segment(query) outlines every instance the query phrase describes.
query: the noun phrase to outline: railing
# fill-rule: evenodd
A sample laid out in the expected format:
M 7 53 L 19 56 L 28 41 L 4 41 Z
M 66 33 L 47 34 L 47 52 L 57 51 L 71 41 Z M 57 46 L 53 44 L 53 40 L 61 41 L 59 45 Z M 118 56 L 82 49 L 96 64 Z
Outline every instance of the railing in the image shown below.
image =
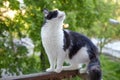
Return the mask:
M 78 70 L 73 70 L 71 71 L 62 71 L 61 73 L 49 72 L 36 73 L 27 75 L 12 77 L 2 78 L 2 80 L 63 80 L 61 79 L 67 80 L 71 80 L 73 77 L 78 76 L 81 78 L 83 79 L 81 80 L 88 80 L 88 75 L 86 74 L 80 74 Z

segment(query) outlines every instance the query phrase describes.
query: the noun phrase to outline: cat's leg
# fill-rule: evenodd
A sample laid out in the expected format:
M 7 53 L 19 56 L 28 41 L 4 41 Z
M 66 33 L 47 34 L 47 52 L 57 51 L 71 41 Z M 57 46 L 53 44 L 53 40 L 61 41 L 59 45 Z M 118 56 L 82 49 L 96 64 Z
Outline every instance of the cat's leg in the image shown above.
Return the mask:
M 58 52 L 57 63 L 56 67 L 55 72 L 60 73 L 62 71 L 62 67 L 65 60 L 66 53 L 59 53 Z
M 83 64 L 85 65 L 84 67 L 81 66 L 80 70 L 78 71 L 81 73 L 87 73 L 88 65 L 88 63 L 87 63 Z M 80 65 L 84 65 L 82 64 L 80 64 Z
M 63 66 L 62 69 L 65 70 L 76 70 L 80 68 L 78 64 L 72 64 L 68 66 Z
M 47 72 L 51 72 L 55 70 L 55 64 L 56 66 L 55 62 L 56 64 L 56 60 L 55 56 L 52 55 L 48 55 L 48 59 L 50 64 L 50 68 L 46 69 Z

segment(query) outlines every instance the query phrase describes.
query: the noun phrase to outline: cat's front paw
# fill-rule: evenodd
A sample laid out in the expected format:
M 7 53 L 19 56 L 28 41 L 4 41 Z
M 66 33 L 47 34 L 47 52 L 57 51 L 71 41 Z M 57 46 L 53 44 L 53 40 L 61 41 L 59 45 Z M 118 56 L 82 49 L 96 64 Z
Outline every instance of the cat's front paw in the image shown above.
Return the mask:
M 48 72 L 53 72 L 54 70 L 55 69 L 49 68 L 45 70 Z
M 62 70 L 62 68 L 59 68 L 55 69 L 56 74 L 57 73 L 60 73 Z
M 87 73 L 87 70 L 86 69 L 82 69 L 82 67 L 79 71 L 81 74 L 86 73 Z

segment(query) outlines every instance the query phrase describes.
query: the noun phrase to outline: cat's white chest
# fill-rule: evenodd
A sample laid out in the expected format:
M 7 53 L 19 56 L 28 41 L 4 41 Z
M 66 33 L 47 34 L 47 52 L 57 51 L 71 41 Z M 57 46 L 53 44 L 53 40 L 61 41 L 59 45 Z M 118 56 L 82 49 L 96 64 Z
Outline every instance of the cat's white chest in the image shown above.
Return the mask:
M 60 49 L 62 50 L 63 46 L 63 31 L 61 30 L 57 30 L 57 31 L 53 29 L 50 29 L 49 26 L 44 26 L 46 27 L 42 27 L 41 32 L 42 41 L 43 45 L 46 50 L 46 51 L 51 52 L 54 50 L 59 50 L 57 49 L 61 50 Z

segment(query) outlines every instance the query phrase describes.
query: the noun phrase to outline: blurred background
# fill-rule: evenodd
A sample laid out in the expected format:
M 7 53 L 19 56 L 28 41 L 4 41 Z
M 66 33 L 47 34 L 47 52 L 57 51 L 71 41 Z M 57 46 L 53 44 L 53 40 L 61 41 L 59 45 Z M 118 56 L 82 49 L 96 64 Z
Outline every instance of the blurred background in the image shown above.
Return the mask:
M 119 80 L 120 78 L 120 0 L 0 0 L 0 77 L 14 76 L 41 72 L 46 70 L 45 69 L 50 66 L 49 65 L 47 57 L 41 43 L 41 38 L 40 34 L 41 30 L 41 27 L 44 21 L 43 20 L 43 15 L 42 11 L 45 7 L 46 8 L 50 10 L 58 9 L 66 12 L 66 20 L 63 22 L 65 23 L 64 27 L 71 30 L 79 32 L 89 37 L 95 44 L 98 47 L 101 54 L 100 57 L 101 61 L 101 65 L 103 72 L 103 80 Z M 72 80 L 78 80 L 81 78 L 77 77 Z

